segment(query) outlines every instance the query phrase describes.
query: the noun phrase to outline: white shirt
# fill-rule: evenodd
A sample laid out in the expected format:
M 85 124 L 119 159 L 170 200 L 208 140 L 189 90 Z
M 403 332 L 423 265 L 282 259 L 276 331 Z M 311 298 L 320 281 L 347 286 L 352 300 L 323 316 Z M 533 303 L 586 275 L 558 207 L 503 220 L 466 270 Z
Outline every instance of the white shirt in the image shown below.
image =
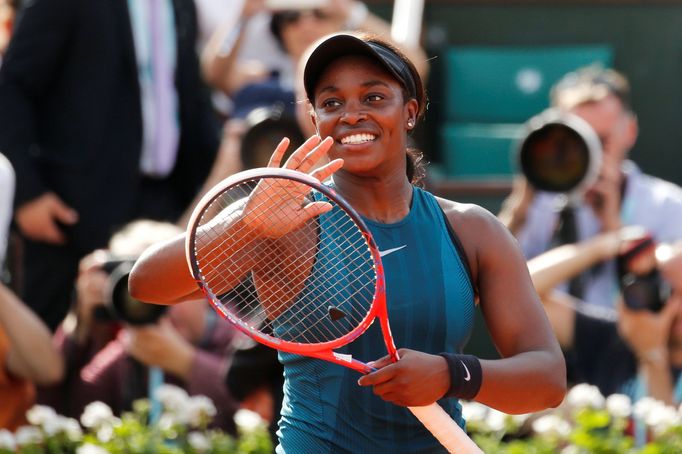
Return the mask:
M 646 228 L 657 242 L 670 242 L 682 239 L 682 188 L 669 182 L 645 174 L 631 161 L 625 161 L 622 166 L 627 179 L 625 192 L 621 206 L 621 221 L 623 225 L 639 225 Z M 549 193 L 539 193 L 530 207 L 525 224 L 518 235 L 519 243 L 528 260 L 551 248 L 561 206 L 558 202 L 558 195 Z M 613 307 L 619 292 L 615 259 L 600 266 L 594 274 L 588 273 L 583 298 L 585 302 L 606 307 Z M 589 206 L 583 204 L 576 208 L 576 219 L 579 241 L 592 237 L 601 232 L 601 224 Z M 567 289 L 565 284 L 562 289 Z
M 13 212 L 13 202 L 15 187 L 15 176 L 13 168 L 4 155 L 0 154 L 0 269 L 4 263 L 8 241 L 9 227 Z
M 135 48 L 143 124 L 143 139 L 140 166 L 143 174 L 156 177 L 165 177 L 171 172 L 175 161 L 179 139 L 179 110 L 177 93 L 174 89 L 170 97 L 170 109 L 162 113 L 171 117 L 167 123 L 171 126 L 167 133 L 171 135 L 170 141 L 171 145 L 167 152 L 172 155 L 167 159 L 168 164 L 160 168 L 155 155 L 155 130 L 157 122 L 154 83 L 154 77 L 152 63 L 152 41 L 150 23 L 150 9 L 148 1 L 140 0 L 128 0 L 128 5 Z M 177 48 L 174 11 L 171 0 L 162 0 L 160 4 L 162 15 L 161 22 L 163 37 L 163 52 L 172 72 L 168 77 L 174 78 L 177 61 Z

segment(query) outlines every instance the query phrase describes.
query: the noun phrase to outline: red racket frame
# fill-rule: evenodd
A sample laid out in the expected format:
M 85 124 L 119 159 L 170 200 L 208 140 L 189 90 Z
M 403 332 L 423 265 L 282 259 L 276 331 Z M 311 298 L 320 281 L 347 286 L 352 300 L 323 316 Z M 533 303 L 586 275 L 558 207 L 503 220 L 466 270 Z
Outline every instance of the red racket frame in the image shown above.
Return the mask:
M 261 343 L 281 351 L 318 358 L 348 367 L 365 374 L 374 370 L 365 364 L 346 355 L 338 354 L 334 350 L 353 341 L 368 329 L 377 317 L 378 318 L 388 352 L 396 362 L 398 357 L 388 321 L 384 272 L 378 248 L 366 224 L 354 209 L 332 189 L 313 177 L 294 170 L 278 168 L 255 168 L 238 173 L 222 181 L 202 198 L 193 212 L 188 224 L 188 233 L 185 246 L 187 261 L 193 276 L 199 287 L 215 310 L 223 317 L 235 325 L 238 329 Z M 309 344 L 286 341 L 258 332 L 239 319 L 232 316 L 230 312 L 224 308 L 220 300 L 205 284 L 198 266 L 195 254 L 196 224 L 202 215 L 221 194 L 230 188 L 246 182 L 265 178 L 287 179 L 304 184 L 321 193 L 344 209 L 360 229 L 372 255 L 376 276 L 376 285 L 370 310 L 357 327 L 341 337 L 328 342 Z

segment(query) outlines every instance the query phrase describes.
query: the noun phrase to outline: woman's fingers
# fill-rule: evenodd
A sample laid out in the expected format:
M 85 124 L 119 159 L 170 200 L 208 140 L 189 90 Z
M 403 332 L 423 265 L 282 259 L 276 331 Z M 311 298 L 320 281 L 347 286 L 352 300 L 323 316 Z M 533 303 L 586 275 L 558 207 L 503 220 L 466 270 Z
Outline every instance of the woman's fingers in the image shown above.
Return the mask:
M 280 142 L 273 153 L 268 163 L 268 167 L 280 167 L 281 163 L 281 160 L 285 153 L 290 143 L 289 139 L 285 137 Z
M 327 137 L 305 155 L 298 168 L 298 170 L 306 173 L 315 167 L 322 157 L 326 156 L 334 141 L 331 137 Z
M 315 135 L 307 139 L 299 148 L 294 151 L 284 165 L 284 169 L 285 168 L 296 170 L 301 170 L 300 167 L 303 162 L 308 154 L 313 150 L 320 144 L 320 140 L 319 136 Z
M 340 158 L 334 160 L 329 163 L 324 165 L 312 172 L 311 171 L 311 176 L 322 182 L 328 178 L 337 171 L 342 168 L 344 161 Z

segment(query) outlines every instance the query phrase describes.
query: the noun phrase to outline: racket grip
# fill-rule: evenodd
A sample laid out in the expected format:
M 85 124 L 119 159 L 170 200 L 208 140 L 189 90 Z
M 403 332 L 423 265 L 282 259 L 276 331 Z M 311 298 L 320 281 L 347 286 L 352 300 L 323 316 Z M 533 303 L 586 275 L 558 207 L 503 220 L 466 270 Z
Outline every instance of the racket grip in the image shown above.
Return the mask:
M 440 405 L 434 403 L 430 405 L 417 407 L 407 407 L 446 449 L 449 453 L 466 454 L 483 454 L 483 452 L 467 435 L 462 429 Z

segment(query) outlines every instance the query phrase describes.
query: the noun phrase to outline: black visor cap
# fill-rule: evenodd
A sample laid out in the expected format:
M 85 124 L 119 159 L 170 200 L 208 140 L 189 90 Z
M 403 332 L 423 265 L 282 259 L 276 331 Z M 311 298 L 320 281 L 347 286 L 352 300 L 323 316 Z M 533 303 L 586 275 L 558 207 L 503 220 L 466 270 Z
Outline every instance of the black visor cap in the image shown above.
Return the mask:
M 418 99 L 415 80 L 408 66 L 399 55 L 389 48 L 377 42 L 371 41 L 365 41 L 353 35 L 339 34 L 330 37 L 318 45 L 310 55 L 306 63 L 304 73 L 304 87 L 309 100 L 313 101 L 315 88 L 326 68 L 334 61 L 344 56 L 355 55 L 367 56 L 384 68 L 403 86 L 410 98 Z

